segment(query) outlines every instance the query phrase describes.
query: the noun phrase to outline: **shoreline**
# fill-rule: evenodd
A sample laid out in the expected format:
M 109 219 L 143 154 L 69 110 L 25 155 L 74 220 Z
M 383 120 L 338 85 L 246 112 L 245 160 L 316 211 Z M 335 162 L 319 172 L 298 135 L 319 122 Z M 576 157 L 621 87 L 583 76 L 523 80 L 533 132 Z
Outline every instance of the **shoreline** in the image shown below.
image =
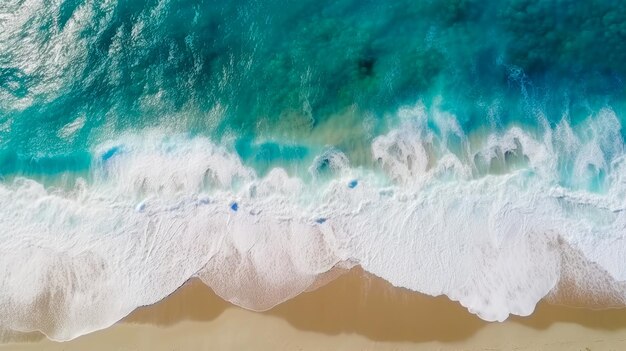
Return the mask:
M 38 333 L 30 333 L 17 342 L 0 345 L 0 350 L 163 350 L 198 349 L 238 350 L 251 348 L 258 350 L 322 350 L 340 349 L 351 350 L 373 349 L 382 350 L 497 350 L 504 349 L 527 350 L 609 350 L 626 349 L 626 309 L 593 310 L 540 303 L 530 317 L 511 316 L 506 322 L 485 322 L 445 296 L 431 297 L 392 286 L 383 280 L 356 268 L 313 292 L 304 293 L 266 312 L 254 312 L 243 309 L 224 301 L 198 280 L 192 279 L 165 299 L 153 305 L 140 307 L 112 327 L 62 343 L 50 341 Z

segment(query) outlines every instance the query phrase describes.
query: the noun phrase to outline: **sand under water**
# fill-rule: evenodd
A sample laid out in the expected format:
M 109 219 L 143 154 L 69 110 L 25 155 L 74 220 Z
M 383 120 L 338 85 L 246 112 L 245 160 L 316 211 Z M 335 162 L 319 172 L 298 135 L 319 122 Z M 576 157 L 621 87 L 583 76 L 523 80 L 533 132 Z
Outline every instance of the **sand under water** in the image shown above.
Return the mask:
M 426 350 L 620 350 L 626 347 L 626 310 L 615 309 L 598 311 L 554 305 L 542 301 L 531 317 L 512 317 L 503 323 L 488 323 L 470 314 L 461 306 L 443 297 L 434 298 L 390 286 L 384 281 L 357 268 L 347 274 L 313 292 L 305 293 L 267 312 L 257 313 L 234 306 L 222 300 L 198 280 L 191 280 L 167 298 L 153 305 L 141 307 L 112 327 L 62 343 L 53 342 L 36 333 L 13 335 L 13 343 L 0 345 L 0 350 L 164 350 Z

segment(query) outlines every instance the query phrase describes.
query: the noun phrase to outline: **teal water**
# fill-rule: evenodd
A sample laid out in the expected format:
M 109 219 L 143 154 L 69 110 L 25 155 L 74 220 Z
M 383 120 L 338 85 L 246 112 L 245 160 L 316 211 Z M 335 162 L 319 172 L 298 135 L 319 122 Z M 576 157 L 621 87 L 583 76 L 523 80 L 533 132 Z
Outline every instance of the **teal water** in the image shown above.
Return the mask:
M 531 130 L 544 127 L 536 116 L 541 112 L 552 127 L 564 118 L 575 124 L 608 105 L 622 117 L 626 52 L 623 43 L 626 6 L 612 1 L 399 1 L 391 3 L 378 1 L 299 2 L 286 4 L 280 1 L 152 1 L 122 0 L 103 3 L 67 0 L 54 4 L 39 4 L 36 11 L 28 11 L 23 2 L 10 1 L 3 4 L 0 68 L 0 174 L 53 174 L 83 170 L 91 166 L 85 156 L 94 145 L 122 131 L 164 126 L 175 132 L 205 135 L 236 150 L 243 160 L 265 172 L 274 165 L 306 161 L 328 143 L 344 152 L 370 144 L 372 138 L 398 124 L 392 116 L 399 107 L 422 100 L 429 107 L 439 100 L 440 108 L 453 113 L 466 135 L 479 128 L 501 130 L 515 123 Z M 352 131 L 345 139 L 328 141 L 316 136 L 316 130 L 329 124 Z M 59 135 L 62 128 L 78 118 L 85 122 L 70 138 Z M 357 116 L 342 122 L 347 111 Z M 364 116 L 369 116 L 367 129 L 363 127 Z
M 444 294 L 487 321 L 504 320 L 511 314 L 529 316 L 540 299 L 596 307 L 626 307 L 626 156 L 624 147 L 626 108 L 626 3 L 604 0 L 454 0 L 222 1 L 195 0 L 0 0 L 0 342 L 5 331 L 39 331 L 56 340 L 67 340 L 111 325 L 138 307 L 161 300 L 189 279 L 196 276 L 229 302 L 254 310 L 266 310 L 313 287 L 323 273 L 329 276 L 357 265 L 399 287 L 435 296 Z

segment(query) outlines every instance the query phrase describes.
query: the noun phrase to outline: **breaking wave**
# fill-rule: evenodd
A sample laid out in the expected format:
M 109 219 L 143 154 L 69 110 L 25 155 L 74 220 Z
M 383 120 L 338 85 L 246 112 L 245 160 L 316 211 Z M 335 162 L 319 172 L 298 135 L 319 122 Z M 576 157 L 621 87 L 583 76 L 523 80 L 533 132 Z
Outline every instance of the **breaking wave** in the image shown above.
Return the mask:
M 432 133 L 432 112 L 420 104 L 398 110 L 402 126 L 374 139 L 371 145 L 371 167 L 350 166 L 348 158 L 336 149 L 320 154 L 305 174 L 295 175 L 277 167 L 260 177 L 235 154 L 203 137 L 171 136 L 154 129 L 121 137 L 93 148 L 91 174 L 66 187 L 48 186 L 20 176 L 0 186 L 0 252 L 0 287 L 0 327 L 16 331 L 41 331 L 54 340 L 66 340 L 112 325 L 137 307 L 159 301 L 192 277 L 198 277 L 224 299 L 245 308 L 262 312 L 313 287 L 321 276 L 338 269 L 357 265 L 397 286 L 433 296 L 445 294 L 485 320 L 502 321 L 511 314 L 530 315 L 540 299 L 603 307 L 624 305 L 626 298 L 626 269 L 622 259 L 626 251 L 626 166 L 622 143 L 609 133 L 619 133 L 620 125 L 613 111 L 606 108 L 574 129 L 565 122 L 532 134 L 518 127 L 483 135 L 466 136 L 456 126 L 452 115 L 440 114 L 435 120 L 438 134 Z M 329 176 L 319 177 L 319 168 L 330 169 Z

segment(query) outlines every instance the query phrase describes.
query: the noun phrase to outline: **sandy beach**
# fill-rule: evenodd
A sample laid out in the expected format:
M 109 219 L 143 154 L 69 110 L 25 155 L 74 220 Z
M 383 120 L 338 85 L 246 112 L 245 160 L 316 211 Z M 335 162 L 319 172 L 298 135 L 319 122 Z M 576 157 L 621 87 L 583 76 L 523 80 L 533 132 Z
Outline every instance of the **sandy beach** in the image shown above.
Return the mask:
M 303 294 L 265 313 L 250 312 L 223 301 L 199 281 L 192 280 L 162 301 L 154 305 L 140 308 L 123 320 L 110 328 L 87 335 L 65 343 L 52 342 L 37 334 L 23 335 L 14 342 L 0 346 L 0 350 L 267 350 L 618 350 L 626 349 L 626 310 L 611 310 L 597 311 L 556 306 L 542 303 L 531 317 L 513 317 L 503 323 L 487 323 L 470 314 L 458 304 L 443 297 L 433 298 L 392 287 L 384 281 L 358 270 L 354 270 L 316 291 Z

